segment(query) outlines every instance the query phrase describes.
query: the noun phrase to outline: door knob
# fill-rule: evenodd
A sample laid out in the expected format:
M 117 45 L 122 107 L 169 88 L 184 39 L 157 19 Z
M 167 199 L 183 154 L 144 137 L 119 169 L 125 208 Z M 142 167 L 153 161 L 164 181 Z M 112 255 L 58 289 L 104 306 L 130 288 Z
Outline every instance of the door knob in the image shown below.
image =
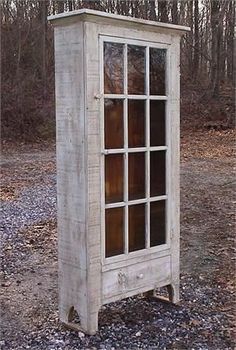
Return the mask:
M 102 96 L 101 94 L 95 94 L 94 98 L 97 100 L 100 100 Z

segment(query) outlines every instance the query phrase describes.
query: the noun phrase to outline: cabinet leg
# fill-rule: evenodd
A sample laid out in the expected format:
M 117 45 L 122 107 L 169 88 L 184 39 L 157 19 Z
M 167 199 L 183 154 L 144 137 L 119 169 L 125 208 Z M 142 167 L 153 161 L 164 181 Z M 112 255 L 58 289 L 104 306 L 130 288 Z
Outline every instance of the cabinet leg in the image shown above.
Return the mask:
M 169 297 L 170 302 L 175 303 L 173 304 L 178 304 L 180 299 L 179 296 L 179 284 L 171 284 L 167 286 L 167 289 Z
M 168 294 L 168 298 L 158 295 L 155 290 L 152 290 L 145 293 L 145 296 L 148 298 L 153 298 L 157 300 L 157 301 L 161 301 L 167 303 L 179 304 L 179 284 L 171 284 L 166 286 Z
M 85 333 L 89 335 L 95 335 L 98 330 L 98 312 L 95 312 L 87 315 L 87 319 L 85 323 L 83 324 L 81 321 L 81 326 L 84 330 Z
M 73 308 L 75 307 L 71 307 L 68 312 L 66 316 L 61 314 L 60 318 L 61 322 L 67 327 L 76 331 L 80 331 L 85 333 L 89 335 L 94 335 L 98 330 L 98 312 L 95 312 L 84 315 L 77 313 L 77 311 Z

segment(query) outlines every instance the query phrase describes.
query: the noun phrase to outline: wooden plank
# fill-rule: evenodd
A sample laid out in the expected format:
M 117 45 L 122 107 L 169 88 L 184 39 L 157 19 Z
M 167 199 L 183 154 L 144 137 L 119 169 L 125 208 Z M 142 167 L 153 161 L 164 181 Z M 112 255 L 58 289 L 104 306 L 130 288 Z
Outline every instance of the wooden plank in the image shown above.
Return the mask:
M 71 307 L 75 308 L 80 316 L 82 325 L 87 323 L 87 312 L 86 303 L 84 303 L 84 297 L 87 293 L 87 268 L 86 263 L 87 259 L 86 240 L 86 210 L 85 206 L 86 202 L 86 187 L 85 164 L 84 116 L 83 55 L 83 27 L 82 22 L 69 28 L 63 27 L 55 28 L 55 61 L 56 83 L 56 107 L 57 129 L 57 188 L 58 210 L 58 248 L 59 270 L 59 300 L 60 318 L 64 323 L 68 323 L 68 317 Z
M 180 169 L 179 171 L 180 165 L 180 41 L 177 37 L 173 39 L 173 43 L 171 47 L 171 71 L 176 73 L 171 75 L 170 100 L 171 100 L 170 109 L 171 126 L 170 124 L 171 132 L 170 140 L 171 144 L 171 191 L 172 195 L 171 206 L 171 225 L 170 229 L 171 233 L 171 259 L 172 279 L 172 283 L 174 291 L 174 301 L 179 302 L 179 273 L 180 237 Z

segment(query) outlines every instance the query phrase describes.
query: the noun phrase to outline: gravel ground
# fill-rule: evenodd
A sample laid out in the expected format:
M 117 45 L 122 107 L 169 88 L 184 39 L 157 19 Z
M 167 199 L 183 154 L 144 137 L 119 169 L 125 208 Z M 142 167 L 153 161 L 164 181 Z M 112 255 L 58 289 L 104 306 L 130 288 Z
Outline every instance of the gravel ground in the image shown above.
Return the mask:
M 46 220 L 55 217 L 56 213 L 56 187 L 51 185 L 43 186 L 37 185 L 30 188 L 23 189 L 19 198 L 15 201 L 11 201 L 3 202 L 2 206 L 3 222 L 2 222 L 4 233 L 2 238 L 6 238 L 13 235 L 17 233 L 18 230 L 33 224 L 41 220 Z
M 3 239 L 7 239 L 18 232 L 18 230 L 40 221 L 55 218 L 56 212 L 56 185 L 55 162 L 55 151 L 35 150 L 26 152 L 24 145 L 23 149 L 20 153 L 15 149 L 3 154 L 1 167 L 2 173 L 1 191 L 2 195 L 1 209 L 2 213 L 2 218 L 1 227 L 3 234 Z
M 189 133 L 182 136 L 181 200 L 181 303 L 176 306 L 155 301 L 142 295 L 107 305 L 102 308 L 99 317 L 99 332 L 94 336 L 87 336 L 80 332 L 69 331 L 58 322 L 57 302 L 57 263 L 55 179 L 55 152 L 53 146 L 40 147 L 36 144 L 29 150 L 26 146 L 14 147 L 5 147 L 2 170 L 2 245 L 1 258 L 2 262 L 1 281 L 1 349 L 121 349 L 235 349 L 234 327 L 235 275 L 234 227 L 233 192 L 234 178 L 232 170 L 232 149 L 234 141 L 234 134 L 226 132 Z

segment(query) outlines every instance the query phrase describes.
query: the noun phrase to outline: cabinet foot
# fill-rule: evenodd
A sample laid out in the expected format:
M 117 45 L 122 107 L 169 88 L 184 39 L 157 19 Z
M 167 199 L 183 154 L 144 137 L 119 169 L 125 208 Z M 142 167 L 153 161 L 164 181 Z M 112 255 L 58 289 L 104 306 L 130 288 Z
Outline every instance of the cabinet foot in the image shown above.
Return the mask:
M 157 294 L 155 290 L 152 290 L 145 293 L 145 296 L 152 299 L 166 303 L 170 303 L 177 304 L 179 303 L 179 285 L 175 284 L 171 284 L 166 286 L 168 297 L 165 297 Z
M 74 307 L 70 307 L 67 317 L 60 317 L 61 323 L 66 327 L 76 331 L 80 331 L 86 334 L 91 335 L 95 335 L 98 330 L 98 312 L 91 313 L 84 316 L 82 314 L 78 314 Z

